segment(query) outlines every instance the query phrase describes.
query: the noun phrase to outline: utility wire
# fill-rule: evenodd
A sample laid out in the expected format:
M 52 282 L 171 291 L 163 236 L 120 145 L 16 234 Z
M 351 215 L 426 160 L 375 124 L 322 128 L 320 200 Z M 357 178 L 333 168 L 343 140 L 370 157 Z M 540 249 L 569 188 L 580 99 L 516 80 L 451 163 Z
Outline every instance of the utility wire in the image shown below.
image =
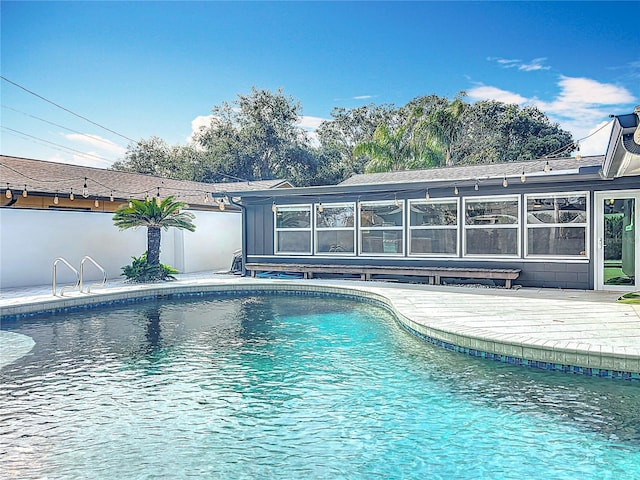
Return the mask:
M 36 119 L 40 121 L 63 129 L 67 131 L 81 135 L 84 137 L 94 140 L 99 141 L 107 145 L 113 146 L 115 144 L 108 140 L 99 137 L 86 134 L 79 131 L 75 130 L 69 128 L 39 117 L 22 111 L 14 108 L 7 105 L 2 104 L 2 108 L 8 109 L 26 116 Z
M 86 156 L 94 157 L 94 158 L 108 163 L 112 163 L 113 161 L 97 155 L 85 152 L 68 147 L 37 137 L 31 135 L 5 126 L 1 126 L 1 128 L 10 132 L 21 135 L 30 139 L 36 140 L 42 143 L 42 142 L 64 149 Z
M 70 110 L 30 90 L 25 87 L 14 82 L 1 75 L 0 76 L 1 79 L 23 90 L 28 93 L 69 113 L 90 123 L 114 134 L 131 142 L 136 143 L 136 141 L 107 127 L 104 126 Z

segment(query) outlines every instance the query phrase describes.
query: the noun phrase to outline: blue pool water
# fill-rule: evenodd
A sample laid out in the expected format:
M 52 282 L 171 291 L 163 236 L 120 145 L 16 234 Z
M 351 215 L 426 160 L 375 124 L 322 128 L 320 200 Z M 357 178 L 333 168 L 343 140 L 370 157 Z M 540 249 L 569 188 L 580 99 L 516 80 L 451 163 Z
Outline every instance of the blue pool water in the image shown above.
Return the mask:
M 640 386 L 634 383 L 543 372 L 477 359 L 433 346 L 403 331 L 388 312 L 378 307 L 338 298 L 298 296 L 261 296 L 240 298 L 210 297 L 134 304 L 3 322 L 2 333 L 25 342 L 19 358 L 0 369 L 0 478 L 101 479 L 201 478 L 224 479 L 447 479 L 470 478 L 507 479 L 640 479 Z

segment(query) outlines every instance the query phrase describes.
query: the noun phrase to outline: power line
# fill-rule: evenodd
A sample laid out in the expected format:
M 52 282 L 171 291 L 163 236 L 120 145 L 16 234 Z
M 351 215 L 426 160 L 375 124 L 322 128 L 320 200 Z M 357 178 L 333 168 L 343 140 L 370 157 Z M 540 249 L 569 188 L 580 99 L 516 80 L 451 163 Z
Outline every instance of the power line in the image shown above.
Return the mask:
M 67 112 L 90 123 L 114 134 L 131 142 L 136 143 L 136 141 L 107 127 L 104 126 L 70 110 L 30 90 L 25 87 L 14 82 L 1 75 L 0 76 L 1 79 L 21 89 L 30 94 Z
M 67 131 L 81 135 L 84 137 L 104 143 L 104 144 L 112 146 L 114 143 L 108 140 L 95 136 L 93 136 L 77 131 L 42 118 L 22 111 L 14 108 L 7 105 L 2 104 L 2 108 L 8 109 L 26 116 L 36 119 L 40 121 L 63 129 Z
M 113 163 L 113 161 L 97 155 L 85 152 L 61 145 L 20 131 L 5 126 L 1 126 L 1 128 L 10 132 L 24 136 L 42 143 L 42 142 L 67 150 L 86 156 L 94 157 L 96 159 L 109 163 Z

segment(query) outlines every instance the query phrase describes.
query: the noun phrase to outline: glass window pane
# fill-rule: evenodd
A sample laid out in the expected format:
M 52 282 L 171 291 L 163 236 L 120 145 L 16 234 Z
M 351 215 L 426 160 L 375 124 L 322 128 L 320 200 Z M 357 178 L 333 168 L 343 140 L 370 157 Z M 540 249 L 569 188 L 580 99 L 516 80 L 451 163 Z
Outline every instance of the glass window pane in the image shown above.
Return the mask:
M 528 223 L 587 223 L 587 203 L 585 195 L 577 195 L 575 196 L 543 197 L 528 197 L 527 202 L 527 209 L 528 213 L 527 218 Z
M 352 227 L 354 226 L 354 208 L 353 204 L 348 206 L 324 206 L 321 213 L 316 206 L 316 226 L 319 228 L 329 228 Z
M 447 203 L 416 203 L 412 202 L 410 206 L 410 226 L 430 226 L 453 225 L 457 224 L 457 202 Z
M 276 228 L 280 229 L 287 228 L 310 228 L 311 224 L 310 215 L 310 207 L 278 207 L 276 215 Z
M 354 242 L 354 231 L 317 231 L 317 253 L 355 253 Z
M 512 200 L 488 201 L 468 201 L 466 204 L 466 213 L 465 217 L 466 225 L 485 225 L 508 224 L 518 224 L 518 201 L 514 199 Z
M 278 253 L 311 253 L 311 231 L 279 231 L 277 234 Z
M 361 209 L 361 226 L 366 227 L 403 226 L 403 206 L 401 202 L 398 206 L 393 202 L 387 204 L 380 204 L 372 205 L 362 204 Z
M 372 230 L 370 231 L 362 231 L 362 253 L 389 254 L 403 254 L 402 235 L 402 231 L 394 230 Z
M 457 230 L 453 229 L 433 229 L 417 230 L 415 229 L 411 231 L 411 238 L 410 253 L 415 254 L 456 254 L 457 250 Z
M 529 228 L 527 240 L 528 248 L 528 255 L 563 256 L 582 256 L 586 255 L 586 229 L 583 227 L 547 227 L 543 228 Z
M 465 231 L 466 237 L 466 254 L 489 255 L 515 255 L 518 253 L 517 246 L 517 228 L 481 228 L 479 229 L 468 229 Z

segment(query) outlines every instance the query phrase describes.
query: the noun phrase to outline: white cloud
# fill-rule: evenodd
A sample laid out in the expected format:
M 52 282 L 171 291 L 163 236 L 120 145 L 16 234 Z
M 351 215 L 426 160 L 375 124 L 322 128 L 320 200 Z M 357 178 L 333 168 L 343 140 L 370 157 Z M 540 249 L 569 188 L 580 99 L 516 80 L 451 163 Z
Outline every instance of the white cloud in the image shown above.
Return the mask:
M 103 138 L 97 135 L 89 134 L 82 134 L 73 133 L 69 134 L 65 134 L 64 137 L 71 141 L 90 145 L 94 147 L 113 154 L 122 155 L 126 152 L 126 148 L 123 147 L 109 140 Z
M 298 126 L 306 130 L 311 130 L 315 131 L 319 127 L 321 123 L 328 120 L 320 117 L 308 116 L 301 116 L 297 122 Z
M 550 70 L 550 67 L 542 64 L 547 58 L 535 58 L 531 62 L 527 63 L 523 63 L 518 66 L 518 70 L 525 71 Z
M 487 57 L 487 61 L 495 62 L 503 68 L 516 68 L 521 71 L 525 71 L 527 72 L 532 71 L 545 70 L 549 70 L 551 67 L 543 65 L 547 58 L 543 57 L 535 58 L 529 62 L 525 62 L 519 59 L 506 59 L 498 57 Z
M 374 95 L 361 95 L 352 97 L 354 100 L 366 100 L 371 99 L 377 97 Z
M 192 120 L 191 123 L 192 132 L 187 138 L 187 142 L 193 142 L 197 133 L 211 125 L 211 123 L 215 117 L 213 115 L 209 115 L 203 116 L 204 115 L 199 115 Z
M 575 140 L 580 140 L 580 155 L 600 155 L 605 153 L 611 129 L 607 127 L 609 114 L 619 113 L 620 108 L 629 108 L 636 100 L 629 90 L 621 86 L 599 82 L 593 79 L 568 77 L 562 76 L 558 82 L 560 93 L 550 101 L 545 101 L 535 97 L 528 98 L 516 93 L 491 86 L 477 86 L 468 91 L 469 98 L 473 100 L 495 100 L 507 103 L 515 103 L 519 105 L 534 105 L 547 115 L 552 122 L 558 123 L 560 127 L 571 132 Z
M 467 91 L 467 96 L 473 100 L 495 100 L 509 104 L 516 104 L 520 105 L 526 103 L 528 99 L 516 93 L 501 89 L 496 87 L 486 86 L 477 86 Z

